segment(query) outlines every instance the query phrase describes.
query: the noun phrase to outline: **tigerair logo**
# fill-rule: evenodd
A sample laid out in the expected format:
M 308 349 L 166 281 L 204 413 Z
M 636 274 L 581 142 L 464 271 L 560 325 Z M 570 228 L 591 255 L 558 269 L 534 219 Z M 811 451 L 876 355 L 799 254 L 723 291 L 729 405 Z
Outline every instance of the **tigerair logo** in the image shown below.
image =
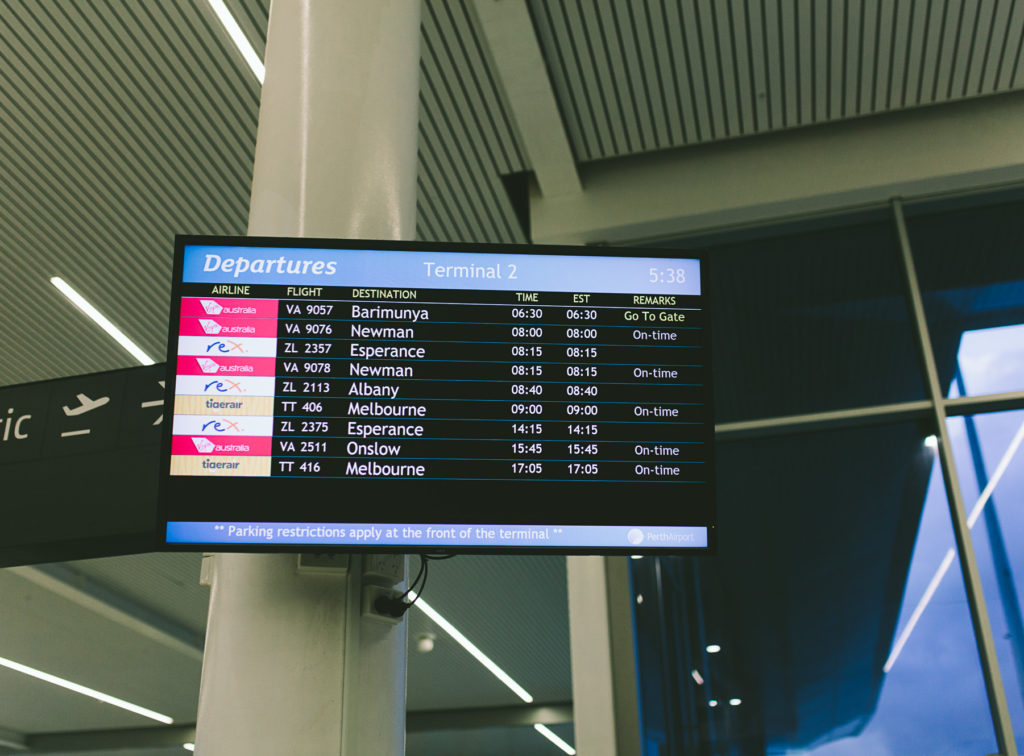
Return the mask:
M 199 318 L 199 322 L 205 333 L 213 335 L 219 334 L 222 328 L 219 324 L 212 320 Z
M 216 302 L 211 300 L 200 300 L 202 306 L 208 315 L 220 315 L 224 308 Z
M 215 448 L 215 444 L 208 439 L 200 437 L 192 437 L 192 441 L 197 450 L 200 454 L 209 454 L 213 452 Z

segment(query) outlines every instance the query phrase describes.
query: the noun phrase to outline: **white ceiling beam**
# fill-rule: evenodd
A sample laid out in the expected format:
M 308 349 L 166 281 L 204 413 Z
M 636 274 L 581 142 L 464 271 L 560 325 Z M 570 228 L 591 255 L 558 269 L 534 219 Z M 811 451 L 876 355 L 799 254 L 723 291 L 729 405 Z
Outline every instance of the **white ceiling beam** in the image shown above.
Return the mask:
M 29 749 L 26 741 L 26 736 L 15 731 L 0 727 L 0 749 L 8 749 L 16 751 L 25 751 Z
M 436 710 L 406 711 L 406 732 L 422 732 L 443 730 L 476 729 L 495 727 L 509 727 L 530 726 L 534 724 L 554 725 L 573 722 L 573 709 L 571 701 L 562 703 L 519 705 L 499 707 L 467 708 Z
M 1024 181 L 1024 93 L 1017 92 L 757 136 L 589 164 L 581 169 L 586 192 L 579 195 L 548 196 L 533 192 L 530 205 L 531 232 L 535 243 L 630 243 L 884 203 L 894 196 L 912 198 L 937 194 L 972 191 Z
M 512 110 L 513 120 L 524 145 L 541 193 L 547 198 L 581 193 L 580 179 L 525 0 L 475 0 L 471 4 L 480 27 L 484 33 L 495 69 Z
M 116 592 L 61 564 L 10 567 L 7 571 L 57 595 L 196 661 L 202 661 L 204 638 L 181 625 L 142 606 L 121 594 Z
M 195 724 L 176 725 L 110 730 L 42 733 L 28 736 L 27 743 L 32 754 L 59 753 L 63 754 L 96 751 L 106 752 L 128 750 L 136 751 L 154 749 L 180 748 L 185 742 L 195 742 Z

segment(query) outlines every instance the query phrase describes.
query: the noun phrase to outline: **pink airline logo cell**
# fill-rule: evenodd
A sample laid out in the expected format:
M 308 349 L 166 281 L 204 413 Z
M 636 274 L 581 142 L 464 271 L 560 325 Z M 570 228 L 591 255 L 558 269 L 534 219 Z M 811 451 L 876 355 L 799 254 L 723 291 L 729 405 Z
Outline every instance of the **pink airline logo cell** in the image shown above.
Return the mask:
M 196 336 L 219 337 L 223 339 L 235 339 L 239 337 L 277 338 L 277 318 L 229 317 L 192 317 L 182 316 L 180 323 L 180 336 Z
M 278 312 L 278 300 L 268 299 L 242 299 L 206 297 L 184 297 L 181 301 L 181 317 L 216 318 L 277 318 Z
M 219 356 L 215 357 L 195 356 L 185 356 L 179 355 L 177 363 L 177 372 L 178 376 L 189 375 L 208 375 L 262 377 L 271 377 L 275 376 L 276 362 L 273 357 L 235 357 Z
M 272 438 L 268 436 L 236 436 L 212 438 L 205 436 L 186 436 L 174 435 L 172 439 L 172 455 L 211 456 L 225 455 L 238 456 L 270 456 L 272 448 Z

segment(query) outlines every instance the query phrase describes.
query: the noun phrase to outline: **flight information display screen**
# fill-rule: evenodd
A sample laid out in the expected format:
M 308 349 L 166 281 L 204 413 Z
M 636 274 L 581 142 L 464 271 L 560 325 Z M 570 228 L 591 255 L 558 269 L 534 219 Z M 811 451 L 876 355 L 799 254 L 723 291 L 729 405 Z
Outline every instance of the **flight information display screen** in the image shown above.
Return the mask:
M 168 547 L 266 550 L 349 547 L 414 551 L 554 551 L 566 553 L 642 553 L 709 549 L 714 536 L 713 433 L 709 326 L 699 256 L 644 249 L 469 245 L 296 239 L 177 237 L 175 254 L 161 497 L 163 537 Z

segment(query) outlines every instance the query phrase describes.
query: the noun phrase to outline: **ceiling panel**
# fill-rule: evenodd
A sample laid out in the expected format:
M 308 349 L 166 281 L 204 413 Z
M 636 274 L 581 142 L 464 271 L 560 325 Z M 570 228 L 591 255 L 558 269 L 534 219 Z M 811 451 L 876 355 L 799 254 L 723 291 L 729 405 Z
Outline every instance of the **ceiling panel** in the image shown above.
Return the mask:
M 182 723 L 195 720 L 201 664 L 193 659 L 156 644 L 142 636 L 35 585 L 7 570 L 0 571 L 0 595 L 3 599 L 4 620 L 0 625 L 0 656 L 70 680 L 167 715 Z M 151 720 L 8 669 L 0 669 L 0 727 L 26 733 L 147 726 L 157 724 Z
M 61 275 L 157 361 L 164 355 L 172 241 L 175 233 L 245 234 L 260 87 L 203 1 L 189 0 L 172 3 L 81 3 L 74 0 L 8 0 L 0 17 L 0 218 L 0 294 L 8 304 L 0 310 L 5 349 L 0 350 L 0 386 L 129 366 L 135 361 L 64 300 L 48 283 L 49 276 Z M 423 18 L 418 235 L 433 240 L 520 242 L 526 241 L 500 176 L 525 170 L 524 153 L 485 48 L 464 0 L 431 0 L 423 7 Z M 263 55 L 269 0 L 230 0 L 228 4 L 249 40 Z M 40 324 L 60 323 L 40 335 Z
M 202 555 L 197 553 L 152 553 L 100 559 L 83 560 L 68 564 L 72 575 L 81 575 L 107 588 L 136 605 L 168 619 L 202 637 L 205 633 L 210 591 L 199 583 Z
M 440 731 L 408 734 L 407 753 L 419 756 L 559 756 L 562 751 L 529 727 L 497 727 L 470 731 Z M 555 734 L 570 744 L 574 744 L 574 733 L 571 723 L 549 727 Z
M 0 385 L 129 366 L 135 362 L 73 308 L 47 283 L 51 275 L 60 275 L 94 303 L 147 352 L 159 360 L 164 351 L 172 238 L 175 232 L 241 233 L 245 227 L 259 91 L 255 81 L 238 75 L 236 63 L 204 16 L 192 4 L 108 4 L 8 2 L 0 18 L 0 114 L 4 133 L 0 145 L 0 253 L 4 258 L 5 301 L 0 320 L 6 343 L 19 343 L 18 350 L 3 349 Z
M 527 0 L 573 150 L 579 160 L 586 161 L 707 142 L 1001 92 L 1020 87 L 1022 3 L 1003 0 L 922 0 L 910 3 L 880 0 L 697 0 L 681 3 L 670 0 L 601 1 Z
M 506 671 L 540 703 L 566 702 L 572 699 L 569 649 L 567 587 L 564 557 L 553 556 L 464 556 L 431 563 L 424 598 Z M 467 706 L 505 706 L 521 703 L 517 696 L 482 667 L 424 615 L 413 608 L 410 612 L 410 636 L 408 702 L 409 710 L 457 708 Z M 425 655 L 415 651 L 415 637 L 427 631 L 437 635 L 435 650 Z M 444 680 L 459 679 L 459 687 L 446 686 Z
M 422 13 L 419 149 L 420 156 L 417 237 L 430 240 L 503 243 L 526 242 L 526 238 L 500 177 L 525 170 L 524 152 L 509 115 L 510 111 L 495 76 L 473 16 L 467 11 L 466 0 L 431 0 L 423 4 Z

